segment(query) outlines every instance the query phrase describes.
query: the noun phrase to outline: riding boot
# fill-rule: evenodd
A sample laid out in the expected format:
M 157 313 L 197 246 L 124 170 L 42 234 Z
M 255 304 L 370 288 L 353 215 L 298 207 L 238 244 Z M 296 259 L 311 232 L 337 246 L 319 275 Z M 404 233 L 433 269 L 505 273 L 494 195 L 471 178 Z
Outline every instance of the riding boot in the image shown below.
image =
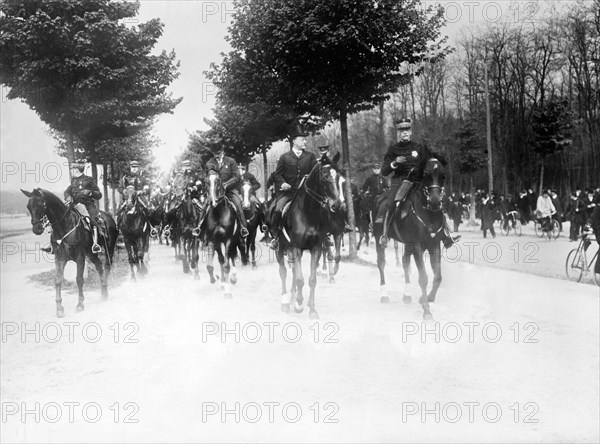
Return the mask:
M 443 244 L 446 249 L 450 248 L 454 243 L 458 242 L 461 237 L 461 235 L 460 234 L 456 234 L 452 235 L 449 228 L 449 227 L 446 219 L 444 215 L 443 224 L 443 231 L 444 235 L 442 239 Z
M 243 238 L 247 237 L 249 233 L 248 232 L 246 220 L 244 214 L 244 212 L 241 201 L 239 199 L 233 198 L 232 201 L 233 201 L 237 211 L 236 210 L 238 221 L 241 227 L 241 237 Z
M 98 239 L 98 227 L 94 225 L 92 230 L 93 236 L 93 238 L 92 253 L 96 254 L 100 252 L 101 252 L 101 248 L 99 244 L 97 243 Z
M 383 228 L 383 233 L 379 240 L 379 242 L 382 248 L 386 248 L 389 241 L 389 239 L 387 235 L 390 221 L 390 217 L 391 213 L 394 210 L 387 209 L 384 217 Z

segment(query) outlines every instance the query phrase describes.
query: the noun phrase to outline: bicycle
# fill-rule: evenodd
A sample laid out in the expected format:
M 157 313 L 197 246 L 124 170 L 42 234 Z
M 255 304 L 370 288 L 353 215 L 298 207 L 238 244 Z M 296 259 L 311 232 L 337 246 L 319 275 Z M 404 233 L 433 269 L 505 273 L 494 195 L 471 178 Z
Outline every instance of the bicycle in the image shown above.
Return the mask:
M 560 234 L 560 226 L 557 220 L 548 216 L 541 218 L 536 218 L 534 225 L 535 235 L 541 238 L 547 235 L 549 239 L 557 239 Z
M 509 234 L 512 229 L 518 237 L 522 235 L 522 225 L 520 219 L 520 212 L 514 210 L 507 213 L 506 217 L 502 223 L 502 231 L 505 236 Z
M 596 252 L 590 261 L 588 261 L 587 254 L 587 250 L 593 241 L 589 238 L 592 233 L 591 231 L 584 231 L 580 238 L 580 242 L 577 248 L 570 251 L 567 257 L 565 266 L 568 279 L 577 282 L 581 282 L 584 276 L 585 276 L 591 271 L 593 275 L 595 283 L 600 287 L 600 273 L 595 273 L 593 267 L 598 258 L 600 247 Z

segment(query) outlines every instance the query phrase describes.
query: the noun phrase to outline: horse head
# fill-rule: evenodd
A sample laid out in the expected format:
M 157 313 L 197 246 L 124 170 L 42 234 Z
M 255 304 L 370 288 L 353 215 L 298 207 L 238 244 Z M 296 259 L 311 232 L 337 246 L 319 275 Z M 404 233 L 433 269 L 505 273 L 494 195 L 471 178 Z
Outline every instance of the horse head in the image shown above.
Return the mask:
M 317 163 L 309 175 L 305 182 L 305 189 L 308 195 L 318 202 L 323 207 L 327 207 L 329 211 L 334 212 L 340 209 L 342 205 L 342 194 L 340 194 L 340 188 L 337 177 L 337 171 L 333 168 L 331 163 L 326 156 L 322 156 Z
M 46 204 L 43 193 L 38 187 L 31 192 L 20 189 L 29 199 L 27 204 L 27 208 L 30 213 L 31 217 L 32 232 L 37 235 L 41 235 L 49 222 L 46 213 Z
M 436 211 L 441 210 L 443 195 L 443 186 L 445 178 L 444 168 L 442 162 L 436 158 L 432 158 L 427 161 L 423 170 L 423 180 L 422 178 L 423 191 L 427 201 L 427 208 Z
M 208 189 L 209 197 L 211 201 L 211 205 L 215 208 L 220 201 L 221 201 L 225 193 L 223 185 L 220 176 L 215 171 L 210 171 L 208 175 Z
M 126 207 L 128 211 L 128 212 L 133 210 L 137 202 L 137 193 L 134 187 L 130 185 L 131 186 L 127 186 L 123 193 L 124 198 L 126 203 Z
M 244 181 L 242 185 L 242 204 L 244 209 L 249 209 L 250 207 L 250 200 L 251 194 L 253 190 L 251 183 L 248 181 Z

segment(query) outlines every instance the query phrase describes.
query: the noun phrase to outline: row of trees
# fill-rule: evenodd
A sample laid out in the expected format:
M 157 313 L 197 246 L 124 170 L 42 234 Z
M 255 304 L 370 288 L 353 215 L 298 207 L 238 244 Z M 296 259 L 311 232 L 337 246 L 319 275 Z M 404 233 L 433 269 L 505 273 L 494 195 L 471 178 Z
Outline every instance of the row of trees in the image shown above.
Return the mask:
M 440 7 L 423 9 L 419 0 L 379 0 L 375 2 L 344 0 L 325 2 L 318 0 L 234 0 L 235 11 L 228 38 L 232 51 L 224 55 L 220 64 L 213 64 L 207 75 L 219 88 L 214 120 L 209 122 L 211 130 L 194 135 L 190 142 L 190 151 L 202 156 L 211 143 L 222 143 L 241 162 L 258 153 L 262 154 L 266 164 L 266 153 L 273 141 L 284 139 L 292 123 L 300 121 L 307 130 L 317 131 L 333 120 L 339 120 L 343 166 L 347 179 L 351 179 L 353 171 L 348 133 L 348 116 L 378 105 L 421 70 L 424 61 L 434 63 L 444 58 L 449 52 L 445 39 L 440 37 L 440 29 L 443 24 L 443 11 Z M 354 213 L 351 199 L 348 203 L 349 226 L 354 227 Z M 350 238 L 350 256 L 356 256 L 355 240 Z M 350 193 L 350 180 L 346 180 L 347 192 Z M 410 72 L 409 66 L 417 67 Z
M 150 149 L 156 142 L 151 133 L 152 119 L 163 113 L 171 113 L 182 98 L 173 98 L 166 90 L 172 81 L 177 78 L 179 64 L 173 51 L 153 55 L 152 51 L 163 30 L 163 24 L 157 19 L 129 27 L 128 22 L 135 18 L 139 10 L 139 1 L 81 0 L 50 0 L 44 1 L 10 0 L 0 3 L 0 82 L 9 87 L 8 99 L 19 99 L 29 105 L 50 128 L 59 142 L 59 152 L 67 157 L 68 161 L 86 161 L 92 163 L 92 174 L 97 178 L 97 166 L 102 165 L 104 172 L 104 191 L 106 195 L 108 182 L 116 183 L 125 163 L 134 158 L 151 163 Z

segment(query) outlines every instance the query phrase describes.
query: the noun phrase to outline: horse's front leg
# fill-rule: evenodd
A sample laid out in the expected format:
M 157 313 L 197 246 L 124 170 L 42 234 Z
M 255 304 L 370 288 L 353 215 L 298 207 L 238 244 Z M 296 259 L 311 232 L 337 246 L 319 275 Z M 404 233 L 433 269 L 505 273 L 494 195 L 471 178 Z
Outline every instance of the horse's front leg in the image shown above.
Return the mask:
M 394 249 L 395 253 L 396 265 L 397 267 L 400 266 L 399 246 L 399 242 L 398 241 L 394 239 Z
M 85 253 L 80 253 L 77 255 L 76 264 L 77 268 L 76 281 L 78 289 L 78 303 L 76 307 L 76 311 L 84 311 L 84 303 L 83 305 L 84 298 L 83 289 L 84 279 L 85 257 Z
M 428 302 L 435 302 L 437 292 L 441 284 L 442 279 L 441 264 L 441 249 L 439 241 L 435 241 L 427 247 L 430 254 L 430 262 L 434 275 L 432 286 L 432 288 L 428 296 Z
M 402 263 L 404 274 L 404 279 L 403 302 L 407 304 L 412 303 L 412 295 L 413 287 L 410 279 L 411 269 L 410 264 L 412 255 L 415 247 L 414 244 L 404 244 L 404 251 L 402 257 Z
M 317 278 L 317 270 L 320 257 L 321 253 L 321 248 L 319 246 L 311 248 L 311 265 L 309 281 L 310 292 L 309 297 L 308 303 L 309 311 L 309 319 L 319 319 L 319 316 L 315 308 L 315 293 Z
M 234 285 L 237 283 L 237 270 L 235 264 L 236 249 L 233 245 L 231 240 L 227 240 L 227 244 L 224 248 L 226 255 L 226 268 L 228 272 L 228 278 L 230 283 Z
M 251 240 L 250 247 L 252 257 L 251 262 L 252 260 L 252 268 L 253 270 L 257 269 L 256 256 L 256 242 L 255 235 L 256 237 L 256 232 L 255 230 L 253 239 Z
M 216 280 L 214 276 L 214 258 L 215 252 L 214 243 L 211 241 L 209 241 L 206 246 L 207 252 L 207 267 L 206 267 L 209 274 L 210 279 L 210 283 L 213 284 L 217 281 Z
M 89 254 L 88 256 L 91 262 L 93 263 L 99 274 L 100 279 L 101 283 L 101 295 L 103 299 L 108 299 L 108 292 L 107 288 L 108 284 L 108 273 L 109 267 L 107 264 L 107 269 L 104 269 L 102 262 L 98 256 L 94 254 Z
M 55 288 L 56 294 L 55 296 L 57 317 L 61 318 L 64 317 L 64 309 L 62 305 L 62 301 L 61 290 L 64 273 L 64 269 L 66 264 L 66 260 L 57 258 L 55 260 Z
M 387 291 L 385 276 L 385 267 L 386 263 L 385 250 L 378 241 L 382 234 L 383 228 L 381 224 L 378 224 L 373 227 L 373 236 L 375 240 L 376 251 L 377 257 L 377 265 L 379 270 L 380 278 L 380 303 L 389 303 L 390 301 Z
M 134 243 L 131 242 L 128 237 L 124 236 L 125 249 L 126 249 L 128 257 L 128 261 L 130 266 L 131 279 L 136 280 L 135 266 L 136 256 L 135 248 Z
M 336 236 L 334 239 L 334 261 L 333 275 L 336 275 L 339 269 L 339 263 L 341 259 L 340 247 L 343 239 L 343 235 L 339 235 L 341 236 Z M 332 284 L 335 283 L 335 279 L 331 275 L 330 277 L 330 281 L 328 281 Z
M 419 302 L 422 306 L 424 312 L 423 315 L 424 320 L 432 320 L 433 318 L 432 314 L 430 310 L 428 297 L 427 292 L 428 277 L 423 258 L 423 250 L 420 244 L 415 244 L 413 256 L 418 270 L 419 276 L 419 284 L 421 288 L 421 297 L 419 298 Z
M 287 270 L 285 262 L 284 253 L 284 247 L 280 246 L 276 253 L 276 257 L 279 267 L 279 272 L 281 283 L 281 311 L 288 313 L 290 310 L 290 297 L 287 293 L 286 278 L 287 280 Z
M 199 259 L 199 245 L 200 241 L 198 237 L 194 237 L 194 238 L 192 242 L 192 257 L 191 266 L 194 271 L 194 280 L 198 280 L 199 278 L 199 269 L 198 265 Z
M 140 272 L 141 276 L 147 274 L 147 268 L 144 261 L 144 255 L 147 247 L 148 241 L 148 237 L 147 239 L 145 234 L 141 237 L 137 239 L 137 253 L 136 262 L 138 265 Z
M 293 279 L 292 296 L 295 301 L 294 304 L 294 309 L 296 313 L 300 313 L 304 310 L 303 304 L 304 300 L 302 290 L 303 292 L 304 280 L 301 266 L 302 250 L 295 247 L 293 247 L 288 250 L 288 258 L 292 265 Z

